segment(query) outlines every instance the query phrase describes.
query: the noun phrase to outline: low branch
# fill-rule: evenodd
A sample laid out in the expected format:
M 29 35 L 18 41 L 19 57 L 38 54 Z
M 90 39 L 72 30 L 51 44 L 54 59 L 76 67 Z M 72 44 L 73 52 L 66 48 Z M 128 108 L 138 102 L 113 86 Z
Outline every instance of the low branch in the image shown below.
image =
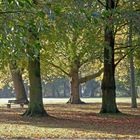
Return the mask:
M 106 7 L 106 6 L 102 1 L 98 0 L 97 0 L 102 6 Z
M 118 7 L 118 4 L 120 0 L 116 0 L 115 8 L 116 7 Z
M 96 73 L 83 77 L 79 79 L 79 83 L 83 83 L 93 79 L 100 76 L 102 73 L 104 69 L 103 68 L 101 69 Z
M 125 57 L 129 54 L 126 53 L 125 55 L 121 57 L 115 65 L 115 68 Z
M 64 70 L 59 66 L 54 64 L 55 63 L 50 63 L 49 61 L 49 64 L 58 69 L 68 76 L 70 76 L 70 74 Z
M 130 48 L 130 46 L 125 46 L 123 47 L 116 48 L 113 50 L 118 50 L 123 49 Z
M 137 48 L 131 48 L 129 52 L 128 52 L 119 59 L 117 63 L 116 61 L 115 67 L 128 55 L 132 52 L 135 51 L 133 50 Z M 129 47 L 130 47 L 130 46 L 129 45 Z
M 135 51 L 138 47 L 139 49 L 139 45 L 132 45 L 136 47 L 134 48 L 130 48 L 129 52 L 128 52 L 118 60 L 118 61 L 115 65 L 115 67 L 128 55 L 132 52 L 134 52 L 134 49 Z M 129 47 L 130 47 L 130 46 L 129 45 Z
M 121 28 L 127 25 L 129 23 L 127 22 L 124 23 L 118 27 L 118 25 L 115 29 L 114 34 L 117 35 L 118 35 L 117 32 L 121 30 Z M 122 36 L 122 33 L 121 34 Z

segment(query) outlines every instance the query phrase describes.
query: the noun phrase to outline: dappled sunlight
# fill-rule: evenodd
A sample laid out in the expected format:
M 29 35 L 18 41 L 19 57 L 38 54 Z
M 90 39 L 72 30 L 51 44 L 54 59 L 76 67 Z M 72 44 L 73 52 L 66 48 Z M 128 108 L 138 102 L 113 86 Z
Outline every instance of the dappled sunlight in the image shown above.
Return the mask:
M 51 139 L 55 138 L 58 139 L 113 139 L 140 139 L 140 60 L 140 47 L 140 0 L 96 0 L 25 0 L 0 0 L 0 24 L 1 28 L 0 35 L 0 139 Z

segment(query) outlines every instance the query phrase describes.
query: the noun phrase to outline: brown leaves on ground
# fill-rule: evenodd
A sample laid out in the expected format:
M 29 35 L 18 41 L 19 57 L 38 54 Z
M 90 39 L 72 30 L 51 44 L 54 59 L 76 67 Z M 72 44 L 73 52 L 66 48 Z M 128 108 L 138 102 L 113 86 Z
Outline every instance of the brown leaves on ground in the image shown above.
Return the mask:
M 125 114 L 111 115 L 110 114 L 104 115 L 98 114 L 99 110 L 100 110 L 101 104 L 92 104 L 74 105 L 66 104 L 62 104 L 44 105 L 50 117 L 35 118 L 31 118 L 19 116 L 25 111 L 25 109 L 15 108 L 8 109 L 4 107 L 0 107 L 0 138 L 56 138 L 131 138 L 140 138 L 140 108 L 135 109 L 131 109 L 129 104 L 122 103 L 118 105 L 120 110 Z

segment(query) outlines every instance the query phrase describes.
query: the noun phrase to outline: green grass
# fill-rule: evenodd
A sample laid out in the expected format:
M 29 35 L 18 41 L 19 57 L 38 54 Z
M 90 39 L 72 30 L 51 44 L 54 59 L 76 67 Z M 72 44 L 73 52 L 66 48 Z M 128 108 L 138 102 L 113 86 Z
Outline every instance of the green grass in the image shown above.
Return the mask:
M 118 105 L 119 109 L 125 114 L 113 115 L 108 114 L 106 115 L 102 115 L 98 114 L 102 103 L 94 103 L 90 104 L 79 105 L 59 104 L 45 104 L 45 108 L 51 117 L 35 118 L 31 118 L 19 116 L 26 110 L 20 108 L 17 106 L 12 106 L 14 107 L 8 110 L 5 106 L 1 106 L 0 111 L 0 138 L 24 138 L 22 139 L 29 138 L 35 138 L 39 139 L 44 138 L 120 138 L 129 139 L 140 138 L 140 108 L 135 109 L 131 109 L 129 103 L 119 103 Z
M 54 104 L 59 103 L 57 104 L 61 103 L 59 104 L 66 103 L 68 100 L 68 98 L 44 98 L 44 103 L 47 104 L 51 104 L 49 103 Z M 102 98 L 98 98 L 100 97 L 96 98 L 81 98 L 81 100 L 87 103 L 101 103 L 102 102 Z M 116 99 L 117 103 L 131 103 L 131 98 L 129 97 L 117 97 Z M 140 103 L 140 98 L 137 99 L 138 103 Z

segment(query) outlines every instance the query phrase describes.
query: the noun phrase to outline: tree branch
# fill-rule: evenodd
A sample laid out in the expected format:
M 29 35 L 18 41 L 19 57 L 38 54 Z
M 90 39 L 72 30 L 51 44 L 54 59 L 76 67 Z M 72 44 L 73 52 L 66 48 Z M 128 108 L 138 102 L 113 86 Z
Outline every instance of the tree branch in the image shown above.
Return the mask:
M 102 6 L 106 7 L 106 6 L 102 1 L 98 0 L 97 0 Z
M 34 13 L 30 11 L 22 11 L 18 10 L 20 11 L 0 11 L 0 15 L 5 14 L 9 14 L 12 13 L 10 14 L 15 13 Z
M 79 83 L 84 83 L 85 82 L 93 79 L 100 76 L 102 73 L 104 69 L 103 68 L 101 69 L 96 73 L 83 77 L 79 79 Z
M 115 34 L 119 31 L 120 31 L 122 27 L 126 26 L 128 23 L 129 22 L 126 22 L 124 23 L 118 27 L 117 25 L 114 31 L 114 35 Z M 122 34 L 122 33 L 121 32 L 121 34 Z
M 118 4 L 120 0 L 116 0 L 115 8 L 116 7 L 118 7 Z
M 58 69 L 68 76 L 70 76 L 70 74 L 68 73 L 59 66 L 54 64 L 55 63 L 50 63 L 49 61 L 49 64 Z
M 135 48 L 132 48 L 128 51 L 130 52 L 128 52 L 118 60 L 119 61 L 115 64 L 115 68 L 128 54 L 129 54 L 139 47 L 139 45 L 135 45 L 134 44 Z M 130 47 L 129 45 L 128 47 Z
M 121 57 L 115 65 L 115 68 L 125 57 L 129 54 L 126 53 L 125 55 Z
M 127 46 L 123 47 L 116 48 L 113 50 L 118 50 L 123 49 L 130 48 L 130 46 Z

